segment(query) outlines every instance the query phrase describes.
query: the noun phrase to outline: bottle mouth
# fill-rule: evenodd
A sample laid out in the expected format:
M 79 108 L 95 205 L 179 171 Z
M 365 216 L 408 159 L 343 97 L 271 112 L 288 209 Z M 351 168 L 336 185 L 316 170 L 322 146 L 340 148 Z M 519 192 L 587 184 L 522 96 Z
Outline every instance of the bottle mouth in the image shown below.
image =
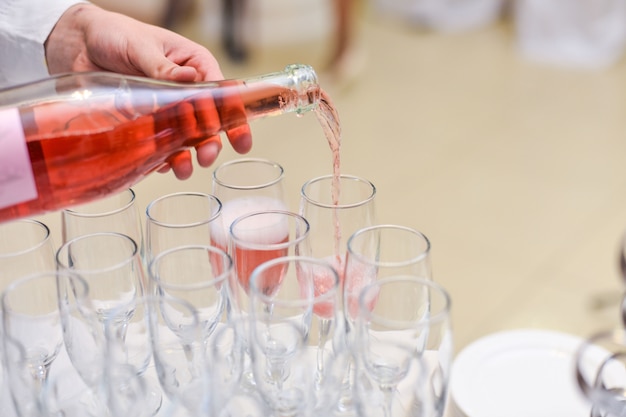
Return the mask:
M 297 113 L 304 113 L 316 108 L 320 99 L 320 88 L 317 75 L 312 66 L 301 64 L 290 64 L 285 67 L 285 71 L 289 74 L 294 83 L 294 88 L 298 94 L 298 108 Z

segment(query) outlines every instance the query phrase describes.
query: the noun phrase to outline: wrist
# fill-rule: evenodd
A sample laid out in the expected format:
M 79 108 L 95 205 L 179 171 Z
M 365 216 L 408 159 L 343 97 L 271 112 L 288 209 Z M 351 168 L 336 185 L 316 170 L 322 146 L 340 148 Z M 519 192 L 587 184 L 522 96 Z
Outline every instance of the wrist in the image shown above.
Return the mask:
M 48 67 L 48 72 L 52 74 L 64 72 L 70 72 L 74 70 L 73 65 L 79 55 L 85 51 L 85 32 L 90 22 L 93 18 L 94 12 L 103 11 L 99 7 L 89 3 L 79 3 L 71 6 L 63 13 L 51 31 L 44 44 L 45 55 Z

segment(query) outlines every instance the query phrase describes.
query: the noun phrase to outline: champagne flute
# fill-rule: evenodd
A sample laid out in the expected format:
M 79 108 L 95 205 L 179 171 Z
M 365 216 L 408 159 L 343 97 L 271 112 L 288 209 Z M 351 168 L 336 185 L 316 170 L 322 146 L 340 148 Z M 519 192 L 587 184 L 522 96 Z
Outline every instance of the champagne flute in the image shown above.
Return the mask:
M 344 359 L 346 350 L 343 320 L 338 319 L 341 314 L 341 296 L 338 273 L 332 265 L 325 261 L 305 256 L 287 256 L 265 262 L 254 270 L 250 279 L 250 302 L 249 313 L 257 325 L 251 325 L 251 335 L 250 350 L 254 351 L 259 343 L 270 348 L 274 337 L 282 337 L 274 332 L 286 331 L 285 336 L 293 336 L 290 343 L 296 343 L 298 332 L 294 333 L 290 326 L 296 325 L 303 338 L 301 342 L 303 351 L 298 360 L 298 373 L 301 365 L 308 373 L 303 383 L 313 382 L 314 402 L 307 405 L 312 410 L 320 411 L 335 405 L 347 363 Z M 292 372 L 289 363 L 282 363 L 278 356 L 273 358 L 276 374 L 271 381 L 262 381 L 262 385 L 280 386 L 283 382 L 279 379 Z M 278 341 L 277 347 L 284 347 L 290 344 Z M 255 375 L 255 379 L 259 385 L 259 375 Z M 322 326 L 329 327 L 320 332 Z M 285 330 L 280 329 L 288 324 Z
M 132 316 L 134 300 L 143 293 L 144 272 L 137 244 L 131 237 L 115 232 L 99 232 L 79 236 L 72 239 L 62 245 L 57 251 L 56 258 L 58 267 L 63 270 L 71 270 L 82 276 L 88 283 L 90 290 L 90 299 L 102 324 L 116 308 L 121 305 L 126 306 L 128 310 L 116 318 L 121 327 L 125 321 Z
M 306 256 L 311 252 L 308 243 L 309 224 L 306 219 L 295 213 L 284 211 L 264 211 L 250 213 L 235 219 L 230 228 L 230 253 L 233 260 L 236 283 L 231 289 L 236 307 L 241 314 L 248 308 L 249 282 L 252 271 L 263 263 L 279 257 L 290 256 Z M 265 282 L 269 285 L 276 286 L 281 282 L 285 274 L 277 274 L 275 283 Z M 271 292 L 271 288 L 267 287 L 264 291 Z
M 8 284 L 17 278 L 40 272 L 52 271 L 56 269 L 54 258 L 54 244 L 48 226 L 39 221 L 31 219 L 21 219 L 0 224 L 0 290 L 5 288 Z
M 347 244 L 346 266 L 344 272 L 344 311 L 350 325 L 358 313 L 358 297 L 363 287 L 377 279 L 400 274 L 413 274 L 426 278 L 432 278 L 430 254 L 430 241 L 424 234 L 415 229 L 400 225 L 385 224 L 366 227 L 358 230 L 349 237 Z
M 152 260 L 156 255 L 168 249 L 180 246 L 195 244 L 210 245 L 210 223 L 220 220 L 222 204 L 217 197 L 209 194 L 197 192 L 180 192 L 162 196 L 149 203 L 146 210 L 146 249 L 148 262 Z
M 206 342 L 219 323 L 223 321 L 227 302 L 229 282 L 232 278 L 232 272 L 233 268 L 230 256 L 219 248 L 208 245 L 187 245 L 167 250 L 157 255 L 149 265 L 149 276 L 152 294 L 166 295 L 183 300 L 191 305 L 195 309 L 202 333 L 202 340 Z
M 590 417 L 616 417 L 623 416 L 626 410 L 626 331 L 622 328 L 596 333 L 581 343 L 575 354 L 576 381 L 582 393 L 591 405 Z
M 357 402 L 363 404 L 365 410 L 381 411 L 384 416 L 410 416 L 416 408 L 425 415 L 442 417 L 446 401 L 453 347 L 450 314 L 450 298 L 446 290 L 431 280 L 411 273 L 382 278 L 364 287 L 359 296 L 359 311 L 355 323 L 357 336 L 350 341 L 357 358 L 356 376 L 357 392 L 361 393 Z M 425 367 L 415 374 L 413 358 L 422 358 L 421 366 Z M 382 404 L 372 401 L 382 395 Z M 420 386 L 419 392 L 412 391 L 415 386 Z M 362 382 L 370 381 L 371 388 Z
M 20 219 L 0 224 L 0 291 L 4 290 L 10 283 L 21 277 L 40 272 L 53 271 L 57 268 L 54 261 L 54 246 L 48 225 L 33 219 Z M 11 416 L 16 412 L 13 406 L 13 402 L 7 398 L 10 396 L 9 383 L 0 384 L 0 416 Z M 8 381 L 7 370 L 0 366 L 0 381 L 4 380 Z M 7 348 L 17 352 L 22 347 L 12 342 Z M 0 330 L 0 338 L 3 338 L 1 328 Z M 16 379 L 12 378 L 14 384 Z
M 430 251 L 430 243 L 427 237 L 417 230 L 399 225 L 384 224 L 365 227 L 356 231 L 348 238 L 346 260 L 344 272 L 343 299 L 344 315 L 346 322 L 348 337 L 355 337 L 353 329 L 355 320 L 358 313 L 358 298 L 362 288 L 378 279 L 399 274 L 410 273 L 425 277 L 431 277 Z M 353 397 L 354 370 L 352 365 L 346 377 L 344 390 L 345 392 L 342 407 L 348 409 L 354 405 L 352 401 Z
M 48 378 L 53 363 L 63 349 L 63 332 L 61 322 L 61 305 L 70 302 L 79 302 L 88 304 L 88 285 L 86 281 L 71 271 L 49 271 L 22 277 L 10 284 L 3 292 L 0 300 L 1 304 L 3 319 L 4 338 L 11 340 L 18 344 L 25 353 L 25 360 L 21 362 L 5 361 L 9 375 L 19 375 L 23 373 L 23 369 L 18 369 L 21 363 L 25 364 L 30 372 L 33 390 L 39 395 Z
M 149 336 L 149 342 L 161 386 L 171 402 L 182 407 L 193 415 L 206 415 L 210 402 L 206 357 L 205 338 L 205 332 L 198 316 L 197 311 L 192 305 L 184 300 L 172 297 L 166 294 L 154 294 L 143 297 L 138 303 L 141 308 L 138 312 L 138 318 L 143 316 L 144 322 L 137 321 L 137 335 L 142 334 Z M 148 334 L 142 331 L 142 323 L 147 323 Z M 134 343 L 140 350 L 144 343 Z
M 250 368 L 250 358 L 248 345 L 250 329 L 254 322 L 251 316 L 239 316 L 230 320 L 214 332 L 208 345 L 207 354 L 207 362 L 209 366 L 211 409 L 210 415 L 218 415 L 224 417 L 238 417 L 244 415 L 250 417 L 262 417 L 271 414 L 255 386 L 251 389 L 246 378 Z
M 62 211 L 62 234 L 63 244 L 78 236 L 102 232 L 115 232 L 126 235 L 133 239 L 137 245 L 140 256 L 144 258 L 144 242 L 142 224 L 136 202 L 136 193 L 131 187 L 121 192 L 105 198 L 66 209 Z
M 221 222 L 215 222 L 211 224 L 211 238 L 214 245 L 228 252 L 229 240 L 229 229 L 234 220 L 243 215 L 258 211 L 266 211 L 275 210 L 288 211 L 288 205 L 285 198 L 283 179 L 284 169 L 277 163 L 266 159 L 250 158 L 243 158 L 224 163 L 214 170 L 212 183 L 213 193 L 222 203 L 222 211 Z
M 310 234 L 311 256 L 326 260 L 332 264 L 338 272 L 341 284 L 343 287 L 347 242 L 348 238 L 358 230 L 373 225 L 375 221 L 375 202 L 376 188 L 370 181 L 356 176 L 346 175 L 325 175 L 307 181 L 301 188 L 300 209 L 300 214 L 310 222 Z M 324 323 L 320 328 L 321 332 L 330 327 L 330 323 Z M 320 334 L 320 340 L 324 340 L 324 335 Z
M 119 336 L 124 337 L 134 316 L 136 307 L 136 302 L 145 292 L 145 272 L 138 245 L 131 237 L 115 232 L 99 232 L 76 237 L 62 245 L 57 252 L 57 263 L 60 269 L 74 271 L 86 280 L 90 289 L 90 300 L 102 330 L 105 322 L 116 323 L 121 332 Z M 162 394 L 157 384 L 146 378 L 147 387 L 152 401 L 148 406 L 156 413 L 160 409 L 162 402 Z M 84 352 L 71 348 L 68 353 L 75 364 L 85 366 L 78 371 L 85 375 L 94 374 L 93 363 L 88 360 L 79 360 L 78 356 L 83 356 Z M 139 375 L 143 376 L 148 368 L 150 361 L 134 363 Z M 67 331 L 80 331 L 80 327 L 68 326 Z M 68 333 L 66 338 L 73 339 L 76 335 Z
M 310 222 L 310 237 L 312 256 L 322 259 L 326 259 L 334 265 L 339 272 L 343 275 L 345 255 L 347 248 L 347 239 L 358 230 L 373 225 L 375 221 L 375 211 L 374 200 L 376 193 L 376 187 L 367 180 L 356 176 L 344 175 L 339 176 L 339 190 L 334 190 L 334 179 L 332 175 L 325 175 L 308 181 L 301 187 L 300 214 Z

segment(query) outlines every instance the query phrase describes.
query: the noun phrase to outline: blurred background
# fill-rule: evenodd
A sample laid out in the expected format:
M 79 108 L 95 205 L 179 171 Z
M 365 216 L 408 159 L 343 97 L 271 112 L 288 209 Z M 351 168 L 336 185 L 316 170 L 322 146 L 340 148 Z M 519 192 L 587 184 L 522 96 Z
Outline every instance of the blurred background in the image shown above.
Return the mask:
M 481 336 L 500 330 L 523 328 L 554 329 L 582 336 L 620 324 L 619 306 L 625 285 L 617 262 L 626 225 L 626 63 L 623 58 L 626 13 L 622 2 L 563 0 L 284 0 L 93 0 L 97 4 L 176 31 L 206 46 L 216 55 L 227 78 L 247 77 L 282 69 L 288 63 L 312 64 L 339 111 L 342 125 L 342 172 L 367 178 L 377 186 L 377 222 L 407 225 L 423 232 L 431 239 L 434 279 L 450 290 L 457 351 Z M 252 123 L 255 144 L 250 155 L 275 160 L 284 166 L 293 210 L 298 210 L 299 187 L 308 179 L 332 172 L 331 153 L 314 114 L 299 117 L 288 115 Z M 141 207 L 160 195 L 176 191 L 210 191 L 212 169 L 197 169 L 191 179 L 181 183 L 171 174 L 153 174 L 134 187 Z M 216 164 L 238 157 L 226 143 Z M 57 233 L 60 219 L 53 213 L 44 219 Z

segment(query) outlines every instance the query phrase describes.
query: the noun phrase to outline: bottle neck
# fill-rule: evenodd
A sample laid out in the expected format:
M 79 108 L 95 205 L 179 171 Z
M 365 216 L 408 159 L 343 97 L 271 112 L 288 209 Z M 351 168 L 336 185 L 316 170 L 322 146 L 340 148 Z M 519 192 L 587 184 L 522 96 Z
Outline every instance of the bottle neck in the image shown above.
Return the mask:
M 269 74 L 260 77 L 247 79 L 246 84 L 258 83 L 262 84 L 265 83 L 272 84 L 285 89 L 283 109 L 283 112 L 294 112 L 302 114 L 315 109 L 318 105 L 320 100 L 320 87 L 318 83 L 317 76 L 313 68 L 307 65 L 297 64 L 290 64 L 283 71 Z

